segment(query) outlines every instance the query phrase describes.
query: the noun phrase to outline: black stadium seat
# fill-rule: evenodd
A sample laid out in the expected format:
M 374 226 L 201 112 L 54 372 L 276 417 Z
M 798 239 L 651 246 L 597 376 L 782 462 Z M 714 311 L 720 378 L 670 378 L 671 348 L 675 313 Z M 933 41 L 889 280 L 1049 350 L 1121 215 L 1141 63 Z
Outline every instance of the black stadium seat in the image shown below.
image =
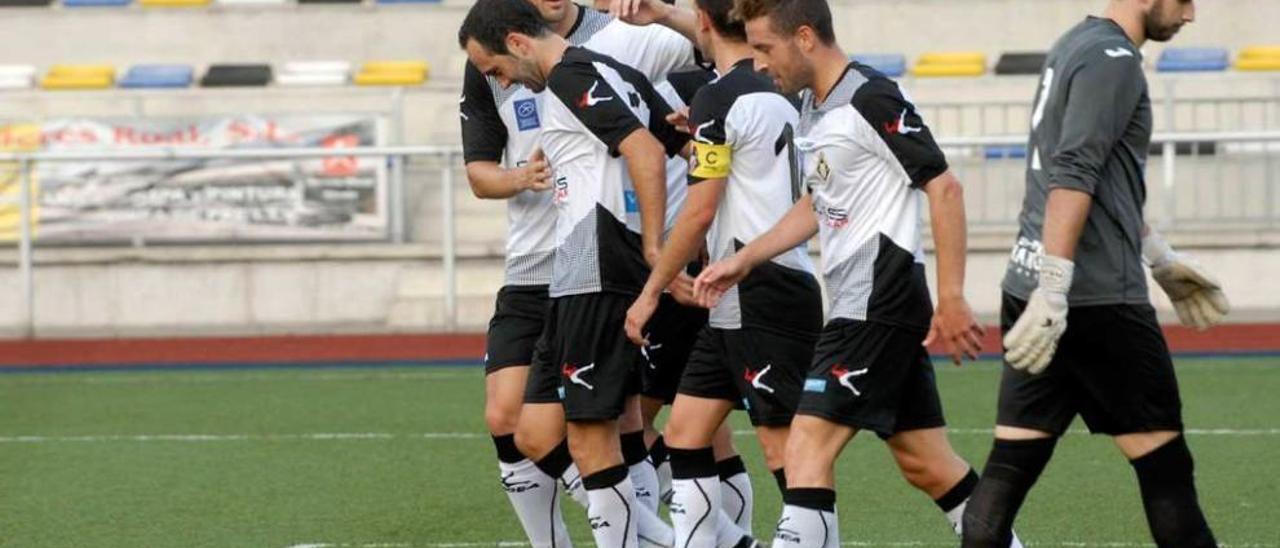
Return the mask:
M 1018 53 L 1006 53 L 1002 54 L 995 68 L 995 74 L 1000 75 L 1039 75 L 1046 59 L 1046 53 L 1040 52 L 1020 52 Z
M 49 6 L 53 0 L 0 0 L 0 7 L 32 7 Z
M 269 64 L 226 64 L 224 65 L 211 65 L 199 84 L 203 87 L 256 87 L 268 85 L 272 79 L 272 70 Z

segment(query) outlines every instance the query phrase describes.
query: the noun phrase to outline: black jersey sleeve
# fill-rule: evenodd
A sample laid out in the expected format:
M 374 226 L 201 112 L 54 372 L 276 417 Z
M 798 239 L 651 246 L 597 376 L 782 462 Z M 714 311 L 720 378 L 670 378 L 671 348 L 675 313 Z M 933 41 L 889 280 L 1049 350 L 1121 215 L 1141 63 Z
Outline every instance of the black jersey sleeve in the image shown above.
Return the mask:
M 1061 132 L 1050 163 L 1049 188 L 1069 188 L 1093 194 L 1102 176 L 1104 168 L 1113 148 L 1123 135 L 1132 119 L 1141 97 L 1144 79 L 1140 58 L 1127 47 L 1118 45 L 1110 50 L 1100 45 L 1086 57 L 1085 62 L 1068 75 L 1069 81 L 1057 91 L 1065 103 L 1062 111 Z
M 721 179 L 729 176 L 732 159 L 732 146 L 729 140 L 727 122 L 734 98 L 732 94 L 723 93 L 724 86 L 712 84 L 705 87 L 698 91 L 690 108 L 689 122 L 690 130 L 693 135 L 693 151 L 688 179 L 690 185 L 711 179 Z
M 562 63 L 553 69 L 548 79 L 548 88 L 587 129 L 606 145 L 611 155 L 619 156 L 618 147 L 627 136 L 645 126 L 628 107 L 625 102 L 628 98 L 620 95 L 592 65 L 584 63 Z
M 896 160 L 906 172 L 913 188 L 919 188 L 948 170 L 946 158 L 912 103 L 905 97 L 897 84 L 886 78 L 873 78 L 859 88 L 852 99 L 854 107 L 867 121 L 894 157 L 887 160 Z
M 464 156 L 464 162 L 481 161 L 501 161 L 506 147 L 508 136 L 507 129 L 502 121 L 488 80 L 473 63 L 467 62 L 465 69 L 462 97 L 459 105 Z

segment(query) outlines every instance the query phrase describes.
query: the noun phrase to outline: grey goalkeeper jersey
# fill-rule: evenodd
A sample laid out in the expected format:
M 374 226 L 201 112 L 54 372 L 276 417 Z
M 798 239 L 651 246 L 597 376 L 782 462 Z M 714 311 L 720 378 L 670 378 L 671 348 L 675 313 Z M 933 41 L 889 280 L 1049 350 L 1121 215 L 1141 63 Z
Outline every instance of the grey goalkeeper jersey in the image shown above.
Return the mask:
M 1061 37 L 1049 52 L 1032 113 L 1025 195 L 1019 221 L 1020 229 L 1003 282 L 1004 291 L 1026 300 L 1037 285 L 1040 260 L 1043 253 L 1042 233 L 1047 195 L 1052 188 L 1068 188 L 1091 194 L 1092 205 L 1076 250 L 1074 281 L 1068 297 L 1071 306 L 1148 303 L 1148 292 L 1141 257 L 1141 235 L 1144 224 L 1143 209 L 1146 198 L 1144 171 L 1152 129 L 1152 111 L 1140 52 L 1117 24 L 1108 19 L 1089 17 Z

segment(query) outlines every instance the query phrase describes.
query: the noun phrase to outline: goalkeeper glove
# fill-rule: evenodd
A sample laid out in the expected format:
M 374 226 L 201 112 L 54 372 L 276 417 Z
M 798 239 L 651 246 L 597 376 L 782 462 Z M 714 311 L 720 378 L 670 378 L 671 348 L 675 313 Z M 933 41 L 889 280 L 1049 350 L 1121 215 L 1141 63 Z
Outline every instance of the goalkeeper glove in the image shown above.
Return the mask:
M 1031 293 L 1026 307 L 1017 321 L 1003 339 L 1006 350 L 1005 359 L 1013 368 L 1037 374 L 1047 368 L 1055 354 L 1058 342 L 1067 329 L 1068 297 L 1073 275 L 1074 265 L 1072 261 L 1058 257 L 1045 255 L 1041 257 L 1039 287 Z
M 1159 233 L 1150 229 L 1142 244 L 1143 257 L 1151 268 L 1153 277 L 1168 296 L 1182 324 L 1203 331 L 1221 322 L 1230 311 L 1230 304 L 1217 280 L 1210 274 L 1193 257 L 1175 252 Z

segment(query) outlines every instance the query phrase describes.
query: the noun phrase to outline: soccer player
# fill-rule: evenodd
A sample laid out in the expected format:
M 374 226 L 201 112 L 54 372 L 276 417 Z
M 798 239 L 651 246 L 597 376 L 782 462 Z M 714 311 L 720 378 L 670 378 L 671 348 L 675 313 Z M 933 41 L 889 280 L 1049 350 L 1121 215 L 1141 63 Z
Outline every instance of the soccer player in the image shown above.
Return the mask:
M 573 46 L 551 31 L 536 11 L 523 0 L 481 0 L 470 10 L 459 32 L 459 41 L 476 67 L 503 82 L 518 81 L 536 92 L 546 89 L 541 147 L 555 171 L 553 195 L 556 211 L 550 318 L 542 339 L 547 362 L 558 369 L 571 453 L 582 475 L 589 501 L 588 514 L 597 546 L 638 546 L 635 493 L 619 445 L 618 419 L 628 408 L 637 408 L 634 394 L 641 354 L 622 334 L 623 308 L 647 276 L 648 264 L 658 256 L 665 205 L 665 160 L 682 149 L 688 140 L 663 120 L 671 111 L 643 74 L 606 56 Z M 626 225 L 626 193 L 633 192 L 643 227 L 638 235 Z
M 982 332 L 963 295 L 966 235 L 962 188 L 918 113 L 897 84 L 865 65 L 850 62 L 835 40 L 830 9 L 823 0 L 737 0 L 736 11 L 744 21 L 757 66 L 767 71 L 783 94 L 804 91 L 796 143 L 803 156 L 803 177 L 810 190 L 774 227 L 729 258 L 709 266 L 698 278 L 694 290 L 706 304 L 719 300 L 756 267 L 820 234 L 830 318 L 822 331 L 787 442 L 785 455 L 787 490 L 773 546 L 839 547 L 833 468 L 837 456 L 857 432 L 868 429 L 885 439 L 906 481 L 932 498 L 958 531 L 964 505 L 978 479 L 972 468 L 955 453 L 948 442 L 933 370 L 925 345 L 939 340 L 958 364 L 964 356 L 976 357 Z M 934 310 L 926 281 L 920 234 L 920 208 L 927 196 L 937 257 L 938 303 Z
M 804 377 L 822 321 L 821 294 L 803 242 L 753 272 L 732 295 L 712 309 L 710 327 L 701 332 L 679 388 L 666 433 L 675 490 L 671 511 L 678 547 L 715 547 L 722 499 L 712 441 L 717 430 L 737 402 L 745 403 L 763 449 L 767 466 L 781 479 L 787 431 L 799 400 Z M 792 139 L 798 112 L 793 104 L 777 92 L 769 79 L 755 71 L 742 23 L 729 20 L 733 0 L 697 0 L 699 50 L 714 60 L 720 77 L 697 93 L 689 115 L 689 126 L 695 128 L 693 160 L 685 206 L 644 289 L 627 314 L 627 331 L 631 340 L 640 344 L 663 324 L 655 315 L 662 290 L 680 275 L 684 265 L 706 246 L 713 261 L 725 258 L 775 224 L 800 196 L 797 160 Z
M 1183 323 L 1204 329 L 1222 320 L 1230 306 L 1216 281 L 1188 256 L 1177 253 L 1144 223 L 1144 169 L 1152 128 L 1152 111 L 1139 48 L 1149 40 L 1167 41 L 1195 17 L 1191 0 L 1112 0 L 1103 17 L 1089 17 L 1062 36 L 1049 52 L 1032 114 L 1026 189 L 1018 236 L 1003 284 L 1002 322 L 1006 362 L 1001 383 L 995 439 L 984 474 L 964 516 L 964 547 L 1008 546 L 1010 528 L 1025 497 L 1051 457 L 1057 441 L 1078 413 L 1092 432 L 1109 435 L 1135 470 L 1151 535 L 1160 547 L 1217 547 L 1197 501 L 1191 454 L 1184 439 L 1179 392 L 1169 351 L 1149 301 L 1143 260 L 1173 302 Z

